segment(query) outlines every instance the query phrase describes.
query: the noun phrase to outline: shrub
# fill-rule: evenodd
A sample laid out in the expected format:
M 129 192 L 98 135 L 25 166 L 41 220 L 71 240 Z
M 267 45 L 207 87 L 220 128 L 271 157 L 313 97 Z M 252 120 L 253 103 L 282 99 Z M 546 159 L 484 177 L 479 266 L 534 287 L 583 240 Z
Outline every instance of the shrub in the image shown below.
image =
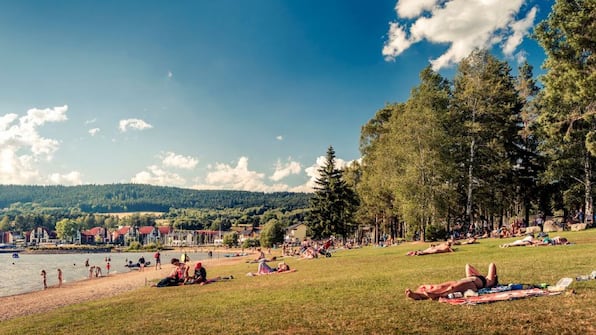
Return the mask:
M 436 224 L 431 224 L 433 225 L 428 225 L 426 228 L 425 235 L 425 239 L 429 241 L 434 241 L 443 240 L 447 239 L 448 236 L 447 231 L 444 225 Z
M 141 248 L 141 244 L 137 241 L 134 241 L 130 242 L 128 249 L 131 250 L 140 250 Z
M 230 247 L 238 245 L 238 234 L 237 232 L 233 232 L 231 233 L 225 234 L 223 238 L 223 244 L 227 246 L 228 247 Z
M 242 246 L 244 248 L 253 248 L 260 247 L 260 241 L 257 239 L 247 239 L 243 241 Z

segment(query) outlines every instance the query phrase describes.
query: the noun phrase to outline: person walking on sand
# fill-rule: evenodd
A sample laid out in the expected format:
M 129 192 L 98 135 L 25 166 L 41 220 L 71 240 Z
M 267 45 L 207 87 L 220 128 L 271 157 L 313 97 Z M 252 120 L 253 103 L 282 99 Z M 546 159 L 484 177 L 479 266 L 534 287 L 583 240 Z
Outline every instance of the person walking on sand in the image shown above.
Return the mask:
M 57 269 L 58 275 L 58 287 L 61 287 L 63 282 L 63 274 L 61 269 Z
M 110 262 L 107 262 L 106 266 L 107 272 L 107 276 L 109 276 L 109 271 L 110 273 L 111 266 Z
M 155 262 L 155 269 L 158 270 L 158 266 L 160 270 L 161 268 L 161 255 L 159 251 L 159 250 L 154 254 Z
M 141 256 L 138 261 L 139 265 L 139 271 L 144 271 L 145 261 L 145 260 L 144 256 Z
M 47 289 L 47 276 L 46 271 L 42 269 L 41 272 L 42 280 L 43 284 L 43 288 L 44 290 Z

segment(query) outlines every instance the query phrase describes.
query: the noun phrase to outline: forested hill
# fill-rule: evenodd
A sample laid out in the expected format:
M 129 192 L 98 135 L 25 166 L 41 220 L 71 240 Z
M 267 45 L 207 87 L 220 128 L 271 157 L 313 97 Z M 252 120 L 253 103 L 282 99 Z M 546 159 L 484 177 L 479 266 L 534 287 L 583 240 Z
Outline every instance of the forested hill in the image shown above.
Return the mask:
M 241 191 L 209 190 L 197 190 L 169 187 L 133 184 L 111 184 L 109 185 L 52 186 L 10 185 L 0 185 L 0 209 L 9 207 L 15 203 L 34 203 L 44 207 L 77 208 L 84 212 L 95 213 L 104 212 L 149 211 L 167 211 L 171 208 L 210 208 L 214 209 L 231 208 L 245 208 L 261 206 L 273 208 L 284 208 L 288 210 L 307 207 L 310 195 L 305 193 L 292 193 L 286 192 L 268 193 Z

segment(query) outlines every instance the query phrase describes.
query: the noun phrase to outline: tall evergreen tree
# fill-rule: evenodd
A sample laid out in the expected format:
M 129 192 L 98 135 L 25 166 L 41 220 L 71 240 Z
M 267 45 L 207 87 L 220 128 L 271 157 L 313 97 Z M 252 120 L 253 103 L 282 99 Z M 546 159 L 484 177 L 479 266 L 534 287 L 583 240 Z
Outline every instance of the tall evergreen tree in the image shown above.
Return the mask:
M 538 184 L 538 175 L 544 168 L 544 164 L 542 156 L 538 150 L 539 141 L 539 137 L 536 130 L 537 126 L 538 110 L 536 101 L 536 97 L 540 91 L 534 78 L 533 72 L 533 68 L 528 62 L 524 62 L 518 69 L 518 74 L 516 80 L 516 87 L 522 107 L 520 111 L 520 118 L 522 126 L 519 132 L 520 138 L 519 155 L 514 166 L 514 183 L 518 197 L 518 202 L 522 204 L 525 222 L 529 222 L 531 202 L 538 199 L 538 195 L 541 193 Z M 544 210 L 544 204 L 541 204 L 542 210 Z
M 354 217 L 358 204 L 358 200 L 356 194 L 346 183 L 343 178 L 341 170 L 336 167 L 335 163 L 335 151 L 331 145 L 327 151 L 324 165 L 318 169 L 319 176 L 316 180 L 315 191 L 311 199 L 311 205 L 310 218 L 308 222 L 314 238 L 324 238 L 329 237 L 335 234 L 345 237 L 354 230 Z
M 546 20 L 537 25 L 535 32 L 538 41 L 545 50 L 546 58 L 543 66 L 547 71 L 541 80 L 545 86 L 541 98 L 542 111 L 539 120 L 546 136 L 543 149 L 549 157 L 548 171 L 545 176 L 550 182 L 558 184 L 560 189 L 565 192 L 566 207 L 584 207 L 586 217 L 590 218 L 593 214 L 593 188 L 594 181 L 593 168 L 596 163 L 596 83 L 596 2 L 592 0 L 557 0 Z

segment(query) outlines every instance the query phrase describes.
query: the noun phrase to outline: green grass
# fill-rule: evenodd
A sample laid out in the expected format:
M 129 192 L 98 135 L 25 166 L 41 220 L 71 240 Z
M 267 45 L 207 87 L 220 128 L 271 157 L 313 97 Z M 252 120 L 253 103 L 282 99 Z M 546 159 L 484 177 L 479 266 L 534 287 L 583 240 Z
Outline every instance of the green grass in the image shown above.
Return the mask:
M 381 334 L 581 334 L 596 333 L 596 281 L 573 282 L 567 294 L 474 306 L 454 306 L 433 301 L 414 301 L 404 298 L 404 290 L 422 284 L 458 279 L 464 276 L 464 265 L 469 262 L 484 272 L 491 261 L 497 264 L 500 283 L 556 283 L 561 277 L 575 277 L 596 270 L 596 229 L 586 231 L 560 233 L 576 244 L 570 246 L 499 248 L 499 244 L 512 240 L 480 240 L 480 244 L 457 247 L 456 253 L 426 256 L 408 257 L 404 254 L 409 250 L 427 246 L 408 244 L 387 248 L 370 247 L 354 250 L 339 251 L 330 258 L 313 260 L 287 260 L 291 267 L 298 269 L 295 273 L 255 277 L 244 276 L 247 272 L 256 270 L 256 264 L 242 264 L 210 268 L 210 276 L 234 274 L 235 280 L 203 286 L 189 286 L 157 289 L 147 287 L 115 297 L 61 308 L 48 313 L 10 320 L 0 323 L 0 334 Z

